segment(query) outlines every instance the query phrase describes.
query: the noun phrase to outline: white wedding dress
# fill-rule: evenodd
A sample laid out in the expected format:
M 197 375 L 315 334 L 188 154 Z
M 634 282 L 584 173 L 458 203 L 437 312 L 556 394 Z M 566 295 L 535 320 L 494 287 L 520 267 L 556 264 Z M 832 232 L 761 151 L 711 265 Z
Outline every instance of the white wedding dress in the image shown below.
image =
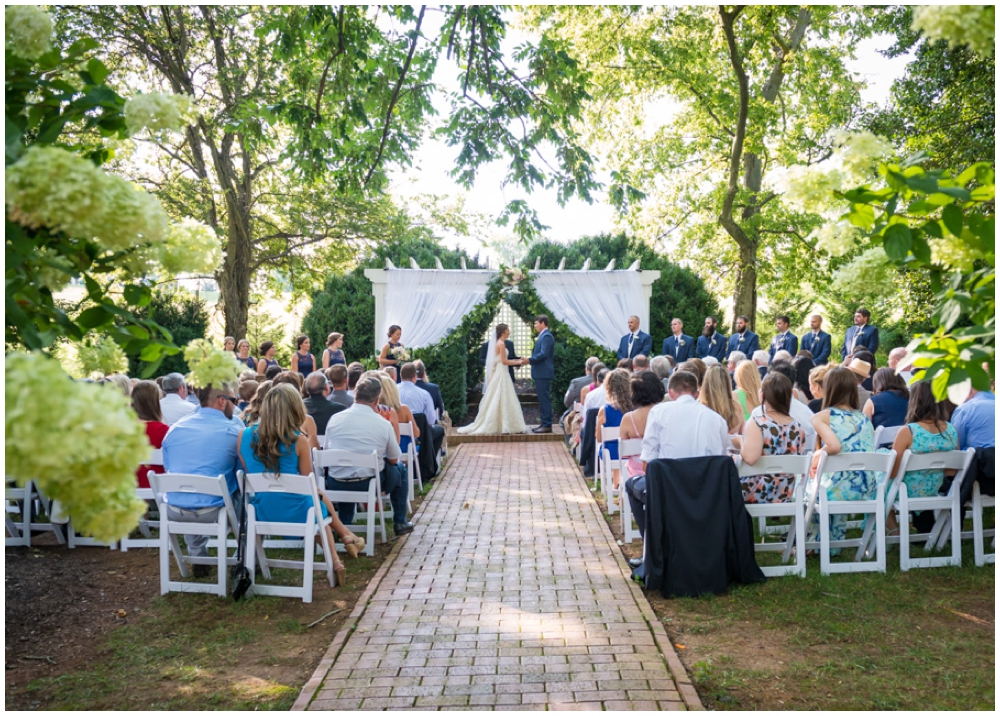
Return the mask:
M 499 357 L 506 354 L 506 347 L 503 340 L 499 340 L 488 358 L 484 383 L 484 392 L 475 422 L 456 431 L 461 435 L 484 435 L 525 433 L 526 427 L 521 407 L 508 370 Z

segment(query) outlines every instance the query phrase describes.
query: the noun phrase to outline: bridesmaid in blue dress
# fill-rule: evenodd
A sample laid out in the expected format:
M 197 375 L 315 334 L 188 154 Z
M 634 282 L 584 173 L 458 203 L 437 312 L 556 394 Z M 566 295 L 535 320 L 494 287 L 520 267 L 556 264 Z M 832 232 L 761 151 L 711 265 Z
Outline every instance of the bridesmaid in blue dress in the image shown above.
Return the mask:
M 859 409 L 859 398 L 856 379 L 850 369 L 838 368 L 831 369 L 823 379 L 824 409 L 813 416 L 812 423 L 828 455 L 857 452 L 875 452 L 874 429 L 871 422 Z M 835 500 L 871 500 L 876 491 L 879 479 L 885 479 L 881 473 L 863 470 L 849 470 L 822 475 L 819 488 L 826 490 L 827 498 Z M 830 518 L 830 541 L 845 539 L 847 515 L 835 515 Z M 808 541 L 816 541 L 819 533 L 819 516 L 814 513 L 809 529 Z M 820 454 L 817 450 L 813 463 L 809 488 L 810 494 L 815 494 L 816 487 L 815 472 Z M 830 554 L 838 554 L 840 549 L 833 549 Z
M 618 440 L 602 441 L 602 427 L 620 427 L 623 415 L 632 411 L 631 392 L 631 373 L 624 369 L 615 369 L 609 373 L 605 380 L 606 404 L 599 410 L 596 421 L 595 439 L 603 444 L 602 450 L 607 449 L 609 457 L 613 460 L 618 460 Z M 613 490 L 618 490 L 620 478 L 620 472 L 617 468 L 612 470 L 612 482 Z
M 257 361 L 253 357 L 249 355 L 250 349 L 249 341 L 242 339 L 237 344 L 237 348 L 236 353 L 237 359 L 241 364 L 246 366 L 249 370 L 256 371 L 257 369 Z
M 246 473 L 269 473 L 280 479 L 281 474 L 311 475 L 311 462 L 308 443 L 298 428 L 305 419 L 305 409 L 301 397 L 292 385 L 279 383 L 269 391 L 261 404 L 258 422 L 241 432 L 239 439 L 240 460 Z M 312 502 L 309 496 L 277 493 L 257 493 L 251 501 L 260 520 L 294 523 L 304 521 Z M 320 493 L 322 515 L 318 519 L 332 518 L 331 524 L 326 528 L 329 545 L 333 546 L 333 531 L 338 534 L 348 553 L 355 558 L 365 545 L 364 539 L 355 535 L 341 523 L 333 506 L 325 495 Z M 334 564 L 337 585 L 345 584 L 346 570 L 334 553 Z
M 343 340 L 343 335 L 339 333 L 334 332 L 329 334 L 326 344 L 327 346 L 323 353 L 322 364 L 322 368 L 325 372 L 331 366 L 339 364 L 346 365 L 346 359 L 342 350 Z
M 274 358 L 277 349 L 272 341 L 264 341 L 259 348 L 259 353 L 261 357 L 257 364 L 257 371 L 259 375 L 266 375 L 268 368 L 273 367 L 280 367 L 278 363 Z
M 310 346 L 310 339 L 305 335 L 301 335 L 296 339 L 297 351 L 292 355 L 291 366 L 291 371 L 300 373 L 305 379 L 311 373 L 315 371 L 316 362 L 314 356 L 309 352 Z
M 401 327 L 397 325 L 391 325 L 388 330 L 388 342 L 384 345 L 378 358 L 380 368 L 392 366 L 396 371 L 396 381 L 398 384 L 401 380 L 399 368 L 399 361 L 390 353 L 398 348 L 404 347 L 401 341 Z

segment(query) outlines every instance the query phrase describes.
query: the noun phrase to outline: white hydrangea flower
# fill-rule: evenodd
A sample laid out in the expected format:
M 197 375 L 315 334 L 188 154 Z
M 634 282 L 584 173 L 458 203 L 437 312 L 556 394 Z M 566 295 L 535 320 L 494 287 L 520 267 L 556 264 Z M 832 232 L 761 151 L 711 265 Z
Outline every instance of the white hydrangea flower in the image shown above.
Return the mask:
M 784 173 L 784 191 L 783 200 L 792 207 L 800 211 L 821 214 L 827 211 L 834 200 L 833 192 L 843 189 L 844 179 L 843 173 L 838 169 L 818 164 L 807 166 L 803 165 L 791 167 Z
M 892 154 L 894 150 L 889 142 L 868 131 L 832 130 L 831 135 L 835 150 L 830 160 L 833 164 L 840 167 L 846 181 L 854 185 L 867 183 L 871 180 L 873 166 L 877 160 Z
M 185 218 L 171 226 L 167 239 L 160 247 L 157 255 L 159 262 L 166 271 L 173 274 L 182 272 L 205 273 L 215 272 L 222 260 L 222 253 L 217 235 L 209 226 L 190 218 Z
M 238 376 L 245 368 L 244 364 L 239 363 L 232 352 L 219 349 L 206 340 L 202 339 L 197 339 L 189 342 L 184 351 L 184 357 L 191 371 L 186 377 L 188 384 L 195 388 L 203 388 L 209 385 L 217 387 L 223 384 L 231 384 L 235 382 Z
M 832 281 L 839 291 L 850 294 L 859 295 L 871 295 L 881 293 L 887 293 L 893 289 L 893 279 L 896 269 L 882 247 L 869 249 L 835 272 L 832 277 Z
M 983 253 L 975 249 L 965 240 L 950 235 L 944 238 L 928 240 L 931 250 L 932 262 L 950 270 L 957 270 L 965 272 L 971 271 L 975 260 L 986 257 Z
M 50 16 L 38 7 L 29 5 L 14 5 L 5 8 L 6 47 L 16 55 L 27 60 L 33 60 L 51 50 L 51 39 L 53 31 L 53 25 Z
M 931 40 L 945 40 L 952 46 L 968 45 L 972 50 L 982 55 L 993 56 L 995 49 L 995 8 L 990 5 L 927 5 L 913 7 L 912 29 L 923 32 Z
M 106 375 L 127 371 L 128 363 L 126 355 L 120 346 L 109 336 L 103 335 L 93 340 L 80 344 L 78 348 L 78 361 L 84 375 L 89 376 L 95 373 Z
M 862 234 L 858 228 L 845 221 L 827 223 L 813 231 L 808 238 L 816 239 L 816 248 L 824 251 L 833 256 L 837 257 L 845 255 L 855 247 Z
M 67 258 L 53 249 L 47 247 L 40 250 L 38 258 L 30 262 L 35 274 L 35 280 L 38 284 L 47 288 L 54 294 L 69 284 L 75 269 L 71 261 Z
M 5 471 L 20 484 L 33 479 L 48 497 L 62 502 L 77 530 L 108 542 L 118 539 L 135 527 L 147 505 L 135 497 L 135 471 L 149 456 L 150 448 L 143 426 L 129 407 L 128 401 L 118 389 L 73 382 L 56 361 L 39 353 L 10 352 L 5 358 Z
M 159 93 L 139 94 L 127 101 L 125 107 L 125 117 L 129 136 L 133 135 L 145 128 L 154 133 L 169 131 L 182 132 L 193 120 L 196 114 L 194 102 L 190 96 Z

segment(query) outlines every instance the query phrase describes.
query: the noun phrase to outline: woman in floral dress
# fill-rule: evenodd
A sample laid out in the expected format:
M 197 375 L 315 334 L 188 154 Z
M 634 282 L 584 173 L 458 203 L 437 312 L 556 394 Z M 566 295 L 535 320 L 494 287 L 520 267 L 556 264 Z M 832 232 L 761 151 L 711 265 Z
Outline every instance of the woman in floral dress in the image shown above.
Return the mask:
M 746 423 L 741 454 L 742 461 L 752 466 L 764 455 L 800 455 L 805 453 L 807 448 L 804 428 L 788 414 L 792 397 L 792 385 L 787 377 L 779 373 L 771 373 L 765 377 L 761 390 L 763 401 L 763 414 L 759 417 L 752 418 Z M 787 502 L 793 498 L 795 485 L 795 474 L 781 474 L 752 476 L 740 479 L 745 503 L 764 503 Z

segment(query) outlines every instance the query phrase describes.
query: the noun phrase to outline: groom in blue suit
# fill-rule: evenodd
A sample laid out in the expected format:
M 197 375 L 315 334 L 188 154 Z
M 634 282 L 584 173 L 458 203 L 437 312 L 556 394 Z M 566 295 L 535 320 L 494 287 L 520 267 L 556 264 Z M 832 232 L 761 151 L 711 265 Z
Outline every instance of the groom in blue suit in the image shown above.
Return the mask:
M 637 316 L 630 316 L 628 320 L 628 326 L 630 333 L 621 338 L 619 347 L 617 353 L 618 360 L 627 359 L 631 359 L 638 355 L 650 356 L 652 349 L 652 339 L 650 335 L 639 330 L 640 321 Z
M 535 317 L 533 326 L 538 335 L 531 356 L 527 359 L 531 366 L 531 377 L 535 385 L 540 409 L 540 425 L 531 431 L 535 433 L 552 433 L 552 409 L 550 391 L 551 383 L 554 378 L 554 338 L 548 329 L 549 319 L 547 315 L 541 314 Z

